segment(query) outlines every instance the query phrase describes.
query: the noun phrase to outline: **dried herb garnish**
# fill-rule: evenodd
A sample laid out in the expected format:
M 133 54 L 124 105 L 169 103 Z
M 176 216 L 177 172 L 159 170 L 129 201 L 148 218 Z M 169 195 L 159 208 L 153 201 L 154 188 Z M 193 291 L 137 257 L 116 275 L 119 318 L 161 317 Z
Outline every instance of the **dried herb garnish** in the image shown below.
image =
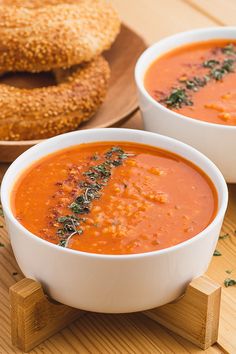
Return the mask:
M 234 45 L 231 43 L 227 45 L 221 49 L 222 53 L 223 53 L 227 55 L 236 55 L 236 53 Z
M 221 252 L 216 249 L 213 254 L 213 256 L 221 256 L 222 255 Z
M 225 271 L 227 274 L 231 274 L 232 272 L 232 270 L 227 270 Z
M 226 234 L 221 235 L 220 234 L 219 239 L 223 239 L 221 240 L 228 238 L 230 236 L 227 232 Z
M 235 62 L 235 60 L 231 59 L 225 59 L 221 65 L 220 67 L 213 68 L 210 73 L 210 76 L 216 80 L 217 81 L 222 80 L 223 77 L 227 74 L 234 71 L 233 69 L 233 65 Z
M 71 203 L 70 208 L 75 214 L 88 214 L 90 210 L 88 207 L 81 203 L 83 202 L 79 200 L 81 198 L 79 197 L 78 197 L 75 202 Z M 79 204 L 80 203 L 82 204 Z
M 205 68 L 209 69 L 209 71 L 204 77 L 182 78 L 182 77 L 178 80 L 181 86 L 175 87 L 172 88 L 170 94 L 166 97 L 160 99 L 160 102 L 165 104 L 168 108 L 175 108 L 179 109 L 183 106 L 192 106 L 193 102 L 191 96 L 191 92 L 197 92 L 200 88 L 205 86 L 210 80 L 214 80 L 218 81 L 222 80 L 225 75 L 229 73 L 234 72 L 234 65 L 236 61 L 236 53 L 235 48 L 233 44 L 229 44 L 220 50 L 226 55 L 235 56 L 235 58 L 226 58 L 221 62 L 215 59 L 210 59 L 203 62 L 202 65 Z
M 63 247 L 67 247 L 70 240 L 74 235 L 79 235 L 83 233 L 83 229 L 80 227 L 82 222 L 86 222 L 86 218 L 78 217 L 78 215 L 85 215 L 89 213 L 91 208 L 91 203 L 96 199 L 100 198 L 102 189 L 106 186 L 112 173 L 112 169 L 122 165 L 124 159 L 135 155 L 124 152 L 119 146 L 114 146 L 104 154 L 105 161 L 97 165 L 91 166 L 88 170 L 83 173 L 84 180 L 79 182 L 79 186 L 82 191 L 69 206 L 69 209 L 74 213 L 71 215 L 61 216 L 56 221 L 62 225 L 57 229 L 57 234 L 60 239 L 59 245 Z M 100 160 L 103 157 L 96 154 L 90 158 L 94 161 Z
M 224 281 L 225 288 L 226 287 L 232 286 L 236 285 L 236 280 L 231 278 L 226 278 Z
M 61 224 L 61 227 L 57 229 L 57 234 L 60 239 L 59 244 L 61 246 L 66 247 L 68 242 L 70 238 L 76 234 L 80 234 L 84 231 L 78 227 L 83 220 L 84 219 L 78 218 L 73 215 L 65 215 L 67 216 L 58 217 L 57 222 Z
M 0 247 L 5 247 L 5 246 L 1 241 L 0 243 Z
M 2 206 L 0 203 L 0 216 L 4 217 Z
M 63 239 L 59 241 L 58 245 L 62 247 L 65 247 L 67 242 L 67 240 L 65 239 Z
M 189 98 L 184 88 L 175 88 L 171 91 L 170 95 L 163 100 L 161 101 L 163 102 L 168 106 L 166 107 L 180 108 L 184 105 L 190 106 L 194 104 L 193 103 Z
M 91 160 L 97 161 L 98 159 L 99 161 L 99 156 L 96 152 L 91 158 Z
M 206 60 L 208 61 L 203 62 L 203 67 L 207 68 L 211 68 L 211 69 L 215 67 L 217 65 L 221 63 L 217 60 L 211 59 L 210 60 Z
M 124 154 L 124 152 L 119 146 L 115 146 L 113 147 L 108 151 L 105 153 L 105 157 L 109 159 L 111 159 L 114 153 L 116 153 L 120 155 Z
M 199 87 L 204 87 L 207 83 L 209 81 L 209 77 L 208 76 L 204 76 L 203 78 L 194 77 L 190 80 L 185 80 L 185 85 L 187 89 L 195 91 L 195 92 L 199 90 Z

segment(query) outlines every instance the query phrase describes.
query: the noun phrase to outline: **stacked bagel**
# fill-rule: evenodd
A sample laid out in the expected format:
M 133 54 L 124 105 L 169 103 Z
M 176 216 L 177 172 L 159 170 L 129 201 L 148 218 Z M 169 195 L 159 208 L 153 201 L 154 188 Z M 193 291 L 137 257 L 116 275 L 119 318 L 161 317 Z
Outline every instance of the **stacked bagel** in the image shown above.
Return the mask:
M 13 72 L 38 72 L 53 71 L 57 85 L 31 89 L 18 88 L 4 84 L 0 84 L 0 140 L 27 140 L 47 138 L 58 134 L 76 129 L 80 123 L 92 117 L 103 102 L 107 91 L 110 74 L 109 65 L 101 55 L 104 50 L 109 49 L 120 30 L 120 21 L 116 12 L 108 1 L 104 0 L 2 0 L 0 7 L 0 73 Z

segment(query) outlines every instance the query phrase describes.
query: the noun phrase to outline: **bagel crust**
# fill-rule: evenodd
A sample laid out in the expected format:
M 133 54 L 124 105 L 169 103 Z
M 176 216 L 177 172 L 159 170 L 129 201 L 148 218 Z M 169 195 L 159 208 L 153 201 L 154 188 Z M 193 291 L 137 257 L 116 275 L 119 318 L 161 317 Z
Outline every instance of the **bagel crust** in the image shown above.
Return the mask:
M 3 84 L 0 84 L 0 140 L 30 140 L 48 138 L 66 132 L 74 130 L 78 127 L 80 123 L 92 117 L 103 102 L 107 91 L 110 74 L 109 65 L 103 57 L 100 56 L 90 62 L 64 71 L 59 71 L 54 73 L 59 85 L 40 88 L 30 89 L 21 89 Z
M 105 0 L 70 0 L 64 1 L 56 0 L 40 1 L 14 0 L 12 1 L 6 0 L 1 2 L 0 11 L 0 72 L 24 71 L 33 72 L 47 71 L 59 68 L 68 68 L 86 61 L 90 61 L 96 56 L 100 55 L 104 50 L 109 49 L 120 30 L 120 21 L 116 12 L 110 3 Z
M 22 7 L 27 8 L 32 8 L 30 9 L 48 6 L 52 5 L 65 4 L 73 4 L 77 5 L 80 3 L 84 2 L 88 2 L 88 0 L 1 0 L 1 5 L 12 6 Z

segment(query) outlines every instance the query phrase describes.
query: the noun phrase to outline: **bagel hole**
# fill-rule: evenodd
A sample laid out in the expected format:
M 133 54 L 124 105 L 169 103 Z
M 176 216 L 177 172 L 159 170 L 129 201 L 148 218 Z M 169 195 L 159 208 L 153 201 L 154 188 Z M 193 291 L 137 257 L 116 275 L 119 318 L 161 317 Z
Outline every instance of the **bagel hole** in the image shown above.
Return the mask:
M 20 72 L 18 73 L 7 73 L 1 76 L 0 79 L 0 83 L 19 88 L 31 89 L 35 88 L 39 88 L 57 85 L 57 83 L 54 75 L 53 72 L 30 73 L 29 73 Z

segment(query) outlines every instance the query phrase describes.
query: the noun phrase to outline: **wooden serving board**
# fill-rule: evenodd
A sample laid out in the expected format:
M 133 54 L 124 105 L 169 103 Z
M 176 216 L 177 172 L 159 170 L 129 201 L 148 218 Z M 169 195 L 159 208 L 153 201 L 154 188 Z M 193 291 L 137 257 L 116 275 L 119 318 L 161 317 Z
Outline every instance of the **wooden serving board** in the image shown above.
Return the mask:
M 127 26 L 122 25 L 120 33 L 109 51 L 103 54 L 108 61 L 111 69 L 111 77 L 108 92 L 105 101 L 97 113 L 89 120 L 81 125 L 79 129 L 101 128 L 116 125 L 126 120 L 138 109 L 138 105 L 136 95 L 136 88 L 134 78 L 134 69 L 136 61 L 146 47 L 144 40 Z M 31 89 L 35 87 L 41 87 L 56 84 L 52 73 L 33 74 L 25 73 L 19 73 L 17 74 L 8 74 L 2 77 L 0 82 L 22 88 L 23 87 Z M 0 141 L 0 162 L 11 162 L 23 152 L 41 140 L 32 140 L 30 141 Z

